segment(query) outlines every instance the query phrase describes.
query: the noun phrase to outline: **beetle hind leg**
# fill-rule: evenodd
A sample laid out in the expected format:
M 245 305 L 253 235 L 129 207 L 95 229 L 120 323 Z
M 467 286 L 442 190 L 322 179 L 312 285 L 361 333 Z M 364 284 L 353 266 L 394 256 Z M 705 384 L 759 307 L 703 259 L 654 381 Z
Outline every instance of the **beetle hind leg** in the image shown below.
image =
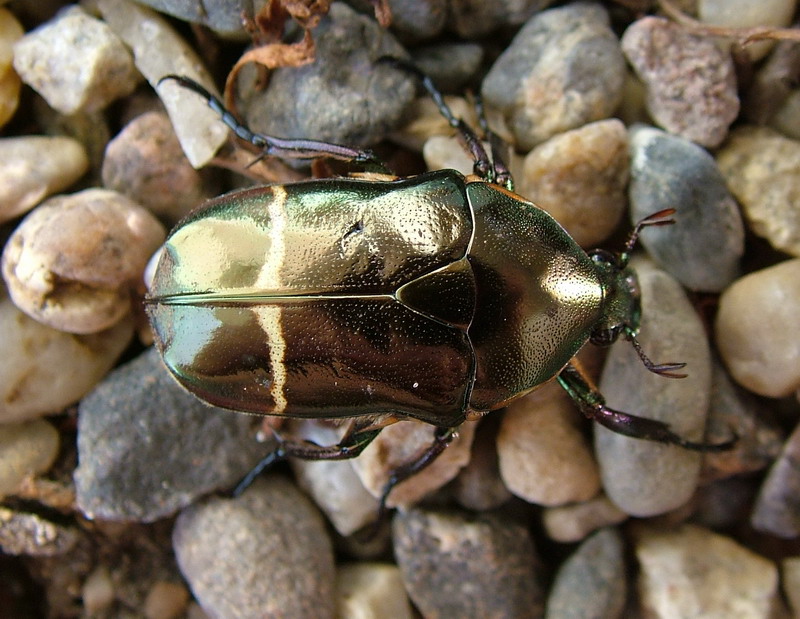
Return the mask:
M 735 444 L 737 437 L 721 443 L 707 443 L 690 441 L 673 432 L 666 423 L 629 414 L 606 406 L 604 397 L 575 364 L 569 363 L 557 377 L 558 381 L 586 417 L 615 432 L 629 437 L 676 445 L 693 451 L 708 452 L 716 452 L 728 450 Z

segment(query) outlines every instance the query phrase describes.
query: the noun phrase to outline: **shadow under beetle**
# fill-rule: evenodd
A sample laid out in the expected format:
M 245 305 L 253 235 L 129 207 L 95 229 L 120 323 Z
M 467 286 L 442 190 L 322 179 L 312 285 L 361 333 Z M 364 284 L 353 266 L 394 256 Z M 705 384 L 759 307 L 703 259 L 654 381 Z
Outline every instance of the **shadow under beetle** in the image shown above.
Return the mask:
M 357 456 L 387 425 L 410 417 L 436 426 L 434 442 L 414 460 L 394 471 L 384 489 L 382 505 L 393 486 L 424 468 L 440 454 L 465 420 L 499 408 L 555 377 L 587 417 L 618 433 L 701 451 L 723 450 L 732 445 L 691 442 L 672 432 L 667 424 L 611 409 L 572 359 L 587 341 L 608 346 L 621 335 L 632 343 L 648 370 L 675 379 L 684 363 L 653 364 L 636 343 L 640 306 L 636 276 L 626 265 L 641 228 L 672 223 L 672 209 L 655 214 L 638 223 L 622 253 L 585 252 L 548 213 L 514 193 L 511 177 L 493 145 L 491 159 L 473 130 L 454 116 L 428 78 L 400 60 L 381 59 L 418 77 L 474 158 L 474 174 L 466 177 L 453 170 L 435 171 L 404 179 L 384 175 L 318 180 L 238 190 L 210 200 L 179 223 L 168 237 L 145 304 L 164 363 L 180 384 L 205 402 L 235 411 L 302 418 L 351 418 L 339 444 L 326 446 L 280 437 L 278 446 L 239 486 L 243 489 L 266 465 L 289 456 L 311 459 L 343 459 Z M 371 152 L 310 140 L 286 140 L 255 133 L 237 121 L 214 96 L 189 78 L 165 76 L 202 96 L 237 136 L 262 149 L 262 154 L 302 159 L 324 156 L 363 164 L 377 171 L 386 171 Z M 482 131 L 494 146 L 499 142 L 481 120 Z

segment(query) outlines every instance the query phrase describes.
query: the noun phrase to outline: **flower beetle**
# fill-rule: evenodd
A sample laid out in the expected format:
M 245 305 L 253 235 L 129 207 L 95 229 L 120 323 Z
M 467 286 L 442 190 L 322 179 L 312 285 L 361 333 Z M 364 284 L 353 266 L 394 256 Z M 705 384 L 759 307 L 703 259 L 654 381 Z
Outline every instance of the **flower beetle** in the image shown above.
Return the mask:
M 238 411 L 301 418 L 350 418 L 348 429 L 338 445 L 324 446 L 285 437 L 244 483 L 270 462 L 289 456 L 311 459 L 343 459 L 357 456 L 385 426 L 402 419 L 417 419 L 437 427 L 431 446 L 392 475 L 384 492 L 430 463 L 447 446 L 458 426 L 468 419 L 502 407 L 555 377 L 585 415 L 618 433 L 704 451 L 730 447 L 689 441 L 672 432 L 666 424 L 613 410 L 571 359 L 587 341 L 608 345 L 621 335 L 632 342 L 648 370 L 673 378 L 684 364 L 652 364 L 636 342 L 640 308 L 636 277 L 626 264 L 641 227 L 671 223 L 667 210 L 639 222 L 622 253 L 585 252 L 549 214 L 513 192 L 512 178 L 493 149 L 491 160 L 474 131 L 452 114 L 428 78 L 398 60 L 390 63 L 418 75 L 448 121 L 458 130 L 475 162 L 475 175 L 465 176 L 451 169 L 405 178 L 381 176 L 316 180 L 238 190 L 210 200 L 179 223 L 167 239 L 145 303 L 157 346 L 171 374 L 187 389 L 210 404 Z M 371 152 L 309 140 L 285 140 L 254 133 L 235 119 L 212 94 L 187 77 L 166 76 L 204 97 L 238 135 L 268 154 L 296 158 L 333 157 L 382 169 Z

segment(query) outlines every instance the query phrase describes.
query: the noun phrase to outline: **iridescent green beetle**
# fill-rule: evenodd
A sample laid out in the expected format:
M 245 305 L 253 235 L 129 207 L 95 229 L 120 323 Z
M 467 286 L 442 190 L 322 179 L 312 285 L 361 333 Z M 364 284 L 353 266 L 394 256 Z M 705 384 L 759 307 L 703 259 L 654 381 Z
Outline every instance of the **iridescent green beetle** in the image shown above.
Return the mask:
M 302 418 L 352 418 L 342 442 L 331 447 L 287 439 L 261 465 L 290 455 L 308 459 L 339 459 L 357 456 L 385 425 L 410 417 L 436 426 L 435 440 L 424 453 L 395 473 L 383 493 L 433 460 L 446 447 L 457 427 L 467 419 L 501 407 L 555 377 L 586 416 L 619 433 L 704 451 L 729 447 L 691 442 L 673 433 L 666 424 L 612 410 L 570 360 L 587 341 L 609 345 L 621 334 L 632 342 L 649 370 L 672 378 L 683 364 L 653 365 L 638 348 L 639 301 L 635 274 L 625 265 L 641 226 L 670 223 L 667 210 L 639 223 L 623 253 L 585 252 L 549 214 L 512 192 L 510 177 L 495 153 L 490 161 L 475 133 L 452 115 L 428 79 L 420 77 L 446 117 L 458 129 L 476 160 L 474 177 L 448 169 L 395 180 L 345 178 L 256 187 L 214 198 L 182 221 L 168 237 L 145 304 L 157 345 L 169 370 L 184 387 L 206 402 L 236 411 Z M 314 141 L 282 140 L 253 133 L 236 121 L 211 94 L 188 78 L 168 76 L 201 95 L 240 136 L 271 154 L 307 158 L 323 155 L 370 164 L 376 162 L 371 153 Z

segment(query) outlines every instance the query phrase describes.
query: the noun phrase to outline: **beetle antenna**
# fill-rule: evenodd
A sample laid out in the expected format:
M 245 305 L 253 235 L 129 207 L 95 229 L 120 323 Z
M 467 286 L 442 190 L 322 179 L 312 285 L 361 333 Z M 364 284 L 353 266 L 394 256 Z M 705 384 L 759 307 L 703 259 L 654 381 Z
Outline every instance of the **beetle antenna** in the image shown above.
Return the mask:
M 479 93 L 473 93 L 473 99 L 474 105 L 477 115 L 480 127 L 485 139 L 490 143 L 493 172 L 495 183 L 511 191 L 514 191 L 514 184 L 511 172 L 500 153 L 502 151 L 507 151 L 507 145 L 498 134 L 489 127 L 482 98 Z

